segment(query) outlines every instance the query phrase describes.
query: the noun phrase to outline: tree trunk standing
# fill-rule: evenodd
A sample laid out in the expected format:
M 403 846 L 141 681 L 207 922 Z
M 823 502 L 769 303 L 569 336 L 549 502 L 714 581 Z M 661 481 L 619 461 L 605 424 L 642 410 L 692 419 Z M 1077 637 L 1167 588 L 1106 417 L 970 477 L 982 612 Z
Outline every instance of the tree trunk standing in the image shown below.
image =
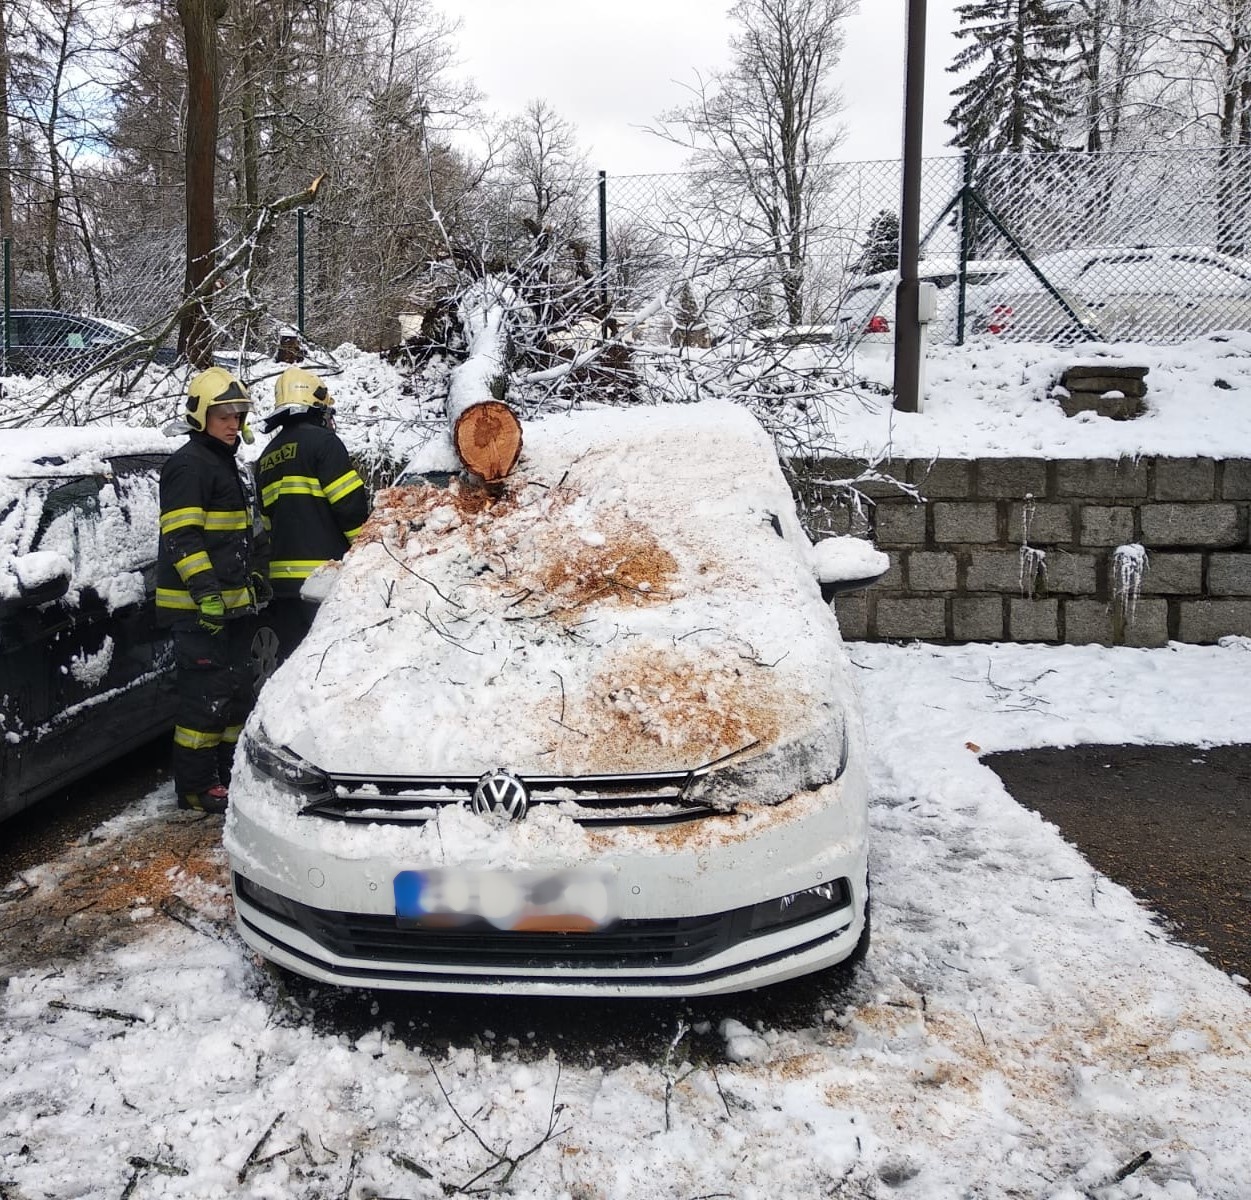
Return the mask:
M 255 218 L 256 211 L 259 206 L 259 143 L 254 95 L 252 91 L 253 82 L 251 54 L 244 53 L 241 60 L 241 69 L 244 82 L 240 102 L 240 135 L 242 158 L 242 186 L 240 190 L 244 202 L 243 224 L 250 224 Z
M 82 203 L 83 191 L 71 164 L 69 166 L 70 187 L 82 245 L 88 264 L 91 276 L 95 306 L 97 311 L 104 311 L 104 294 L 99 262 L 95 250 L 89 218 Z
M 1223 83 L 1219 123 L 1220 152 L 1218 157 L 1217 224 L 1217 248 L 1225 253 L 1241 257 L 1246 245 L 1246 215 L 1249 203 L 1247 157 L 1251 149 L 1244 140 L 1248 126 L 1249 115 L 1245 106 L 1249 94 L 1248 73 L 1251 56 L 1251 29 L 1244 23 L 1251 23 L 1251 14 L 1240 7 L 1230 11 L 1229 41 L 1223 56 Z
M 187 235 L 185 291 L 189 295 L 200 285 L 214 266 L 216 241 L 214 196 L 219 107 L 219 87 L 217 63 L 217 25 L 227 12 L 227 0 L 178 0 L 178 12 L 184 29 L 188 76 L 188 102 L 186 144 L 186 217 Z M 181 353 L 198 369 L 211 366 L 212 339 L 209 298 L 186 314 L 180 326 L 178 345 Z
M 47 219 L 45 225 L 44 260 L 51 308 L 58 309 L 62 308 L 62 296 L 57 258 L 59 246 L 62 162 L 57 141 L 62 81 L 66 65 L 72 10 L 66 14 L 61 30 L 61 41 L 55 69 L 50 86 L 50 108 L 43 128 L 47 149 L 49 172 L 49 196 Z
M 1102 76 L 1104 51 L 1105 17 L 1102 4 L 1096 4 L 1091 15 L 1090 26 L 1090 43 L 1082 48 L 1081 60 L 1085 63 L 1087 92 L 1086 103 L 1086 124 L 1085 149 L 1091 153 L 1097 153 L 1103 149 L 1103 80 Z
M 11 238 L 13 234 L 13 217 L 9 115 L 9 98 L 8 85 L 10 64 L 9 60 L 7 10 L 9 0 L 0 0 L 0 237 Z

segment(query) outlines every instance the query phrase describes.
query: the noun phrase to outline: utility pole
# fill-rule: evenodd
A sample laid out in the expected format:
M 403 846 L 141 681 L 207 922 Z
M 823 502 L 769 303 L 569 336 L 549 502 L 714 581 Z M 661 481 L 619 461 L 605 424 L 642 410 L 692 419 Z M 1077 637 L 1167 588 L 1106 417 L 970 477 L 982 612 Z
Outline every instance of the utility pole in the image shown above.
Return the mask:
M 908 0 L 903 137 L 903 172 L 900 225 L 900 281 L 896 295 L 894 382 L 894 408 L 908 412 L 920 412 L 920 376 L 923 347 L 919 311 L 920 291 L 918 273 L 924 96 L 924 76 L 926 0 Z

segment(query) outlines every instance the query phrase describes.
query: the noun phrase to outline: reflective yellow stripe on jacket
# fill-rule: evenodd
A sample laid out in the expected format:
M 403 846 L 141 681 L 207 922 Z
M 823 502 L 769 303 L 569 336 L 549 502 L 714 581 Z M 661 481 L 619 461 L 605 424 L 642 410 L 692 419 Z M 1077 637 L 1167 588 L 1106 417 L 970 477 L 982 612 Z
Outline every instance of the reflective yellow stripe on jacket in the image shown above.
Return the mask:
M 168 534 L 178 529 L 186 527 L 203 527 L 205 523 L 205 509 L 198 507 L 185 507 L 161 513 L 159 520 L 159 528 L 162 535 Z
M 314 570 L 328 560 L 272 560 L 269 567 L 269 574 L 271 579 L 303 580 L 308 578 Z
M 165 588 L 158 588 L 156 592 L 156 606 L 162 609 L 189 612 L 198 612 L 198 606 L 188 590 Z M 227 610 L 246 608 L 254 602 L 253 593 L 247 588 L 226 589 L 222 594 L 223 601 Z
M 266 508 L 271 507 L 281 495 L 308 495 L 325 499 L 325 494 L 317 477 L 289 475 L 275 481 L 264 488 L 262 494 L 263 502 Z
M 212 570 L 212 563 L 207 553 L 203 551 L 197 551 L 177 561 L 173 564 L 183 582 L 189 582 L 193 576 L 207 570 Z
M 169 511 L 161 514 L 159 522 L 160 532 L 165 535 L 182 528 L 197 527 L 216 532 L 243 530 L 249 528 L 249 519 L 246 510 L 207 510 L 197 507 L 187 507 Z
M 246 509 L 221 511 L 206 511 L 204 527 L 207 532 L 226 532 L 248 530 L 251 525 L 250 517 Z
M 354 469 L 351 469 L 325 487 L 324 492 L 326 499 L 332 504 L 336 503 L 357 490 L 363 488 L 364 484 L 359 475 Z
M 200 750 L 219 746 L 223 740 L 221 732 L 206 732 L 175 725 L 174 740 L 175 745 L 192 750 Z

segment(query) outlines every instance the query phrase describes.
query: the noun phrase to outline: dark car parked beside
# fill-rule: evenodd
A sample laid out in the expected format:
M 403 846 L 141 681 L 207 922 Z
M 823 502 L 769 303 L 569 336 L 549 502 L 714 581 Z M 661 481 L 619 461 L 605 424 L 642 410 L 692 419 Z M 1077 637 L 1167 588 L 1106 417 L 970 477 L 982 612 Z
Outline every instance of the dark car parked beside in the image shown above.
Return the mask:
M 173 664 L 168 632 L 156 627 L 153 609 L 159 471 L 172 446 L 155 430 L 40 429 L 0 432 L 0 820 L 173 727 L 167 691 Z
M 168 628 L 157 627 L 154 611 L 160 469 L 178 443 L 151 428 L 55 428 L 0 430 L 0 821 L 173 728 L 173 650 Z M 276 666 L 277 635 L 263 616 L 256 622 L 251 649 L 257 690 Z
M 140 332 L 130 326 L 104 319 L 44 309 L 19 309 L 8 312 L 7 333 L 3 350 L 3 373 L 15 375 L 77 374 L 110 361 L 121 367 L 136 366 L 149 359 L 160 365 L 172 365 L 177 359 L 176 351 L 165 346 L 152 351 Z

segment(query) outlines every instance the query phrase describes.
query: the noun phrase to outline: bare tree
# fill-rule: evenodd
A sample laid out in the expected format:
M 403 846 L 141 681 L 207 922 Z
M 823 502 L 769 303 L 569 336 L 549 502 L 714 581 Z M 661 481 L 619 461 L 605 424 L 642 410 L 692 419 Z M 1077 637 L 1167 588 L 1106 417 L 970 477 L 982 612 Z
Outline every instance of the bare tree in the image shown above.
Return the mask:
M 505 133 L 507 142 L 506 167 L 526 201 L 524 214 L 540 226 L 551 228 L 555 233 L 570 236 L 577 232 L 580 214 L 579 205 L 588 192 L 590 174 L 585 155 L 578 145 L 576 127 L 557 113 L 544 99 L 534 99 L 527 104 L 523 114 L 507 123 Z
M 690 102 L 664 115 L 657 133 L 693 151 L 692 165 L 703 178 L 702 193 L 718 204 L 720 218 L 741 228 L 772 269 L 779 284 L 788 320 L 797 325 L 804 317 L 807 254 L 814 221 L 812 198 L 827 183 L 832 154 L 843 134 L 835 122 L 842 100 L 829 84 L 843 44 L 842 22 L 855 7 L 855 0 L 738 0 L 729 14 L 741 29 L 731 40 L 733 66 L 691 87 Z
M 1158 67 L 1161 84 L 1159 104 L 1170 112 L 1174 122 L 1168 133 L 1181 142 L 1217 146 L 1217 244 L 1229 253 L 1241 254 L 1246 250 L 1251 212 L 1251 0 L 1171 0 L 1168 16 L 1169 39 L 1167 59 Z
M 10 67 L 9 44 L 9 0 L 0 0 L 0 237 L 11 238 L 13 234 L 13 203 L 9 114 L 9 75 Z
M 1074 90 L 1071 121 L 1072 140 L 1083 149 L 1093 152 L 1139 147 L 1153 135 L 1150 115 L 1154 98 L 1151 73 L 1153 59 L 1157 58 L 1165 36 L 1160 0 L 1074 0 L 1066 15 L 1071 34 L 1069 70 Z

